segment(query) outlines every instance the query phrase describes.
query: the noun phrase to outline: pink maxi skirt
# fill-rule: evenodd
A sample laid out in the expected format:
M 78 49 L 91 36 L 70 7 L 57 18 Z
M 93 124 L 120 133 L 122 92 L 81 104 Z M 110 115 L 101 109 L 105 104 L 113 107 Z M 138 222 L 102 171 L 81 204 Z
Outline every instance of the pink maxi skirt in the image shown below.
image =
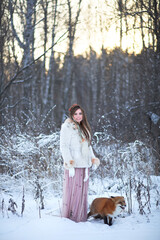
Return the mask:
M 73 177 L 69 177 L 69 170 L 64 169 L 64 174 L 63 193 L 62 212 L 62 217 L 68 218 L 76 222 L 85 222 L 87 219 L 88 198 L 88 191 L 89 179 L 85 182 L 84 183 L 85 173 L 85 168 L 75 168 L 75 176 Z

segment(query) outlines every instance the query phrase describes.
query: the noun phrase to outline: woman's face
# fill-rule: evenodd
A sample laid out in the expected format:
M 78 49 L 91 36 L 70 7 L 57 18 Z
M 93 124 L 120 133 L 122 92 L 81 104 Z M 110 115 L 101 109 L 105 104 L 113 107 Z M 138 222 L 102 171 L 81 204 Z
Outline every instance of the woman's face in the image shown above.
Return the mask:
M 74 121 L 75 121 L 79 123 L 83 120 L 83 114 L 81 109 L 77 109 L 73 116 Z

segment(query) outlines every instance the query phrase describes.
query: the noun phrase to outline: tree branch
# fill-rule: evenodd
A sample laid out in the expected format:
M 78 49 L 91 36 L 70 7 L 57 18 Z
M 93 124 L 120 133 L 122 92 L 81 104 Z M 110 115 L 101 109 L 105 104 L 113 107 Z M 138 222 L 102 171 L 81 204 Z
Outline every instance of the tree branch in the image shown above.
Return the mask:
M 68 31 L 68 30 L 64 33 L 63 33 L 55 43 L 42 54 L 37 58 L 22 68 L 13 76 L 9 82 L 0 93 L 0 97 L 2 97 L 2 96 L 7 90 L 15 80 L 24 70 L 28 68 L 42 57 L 57 44 L 58 44 L 58 43 L 62 38 Z
M 14 26 L 13 19 L 13 9 L 11 0 L 9 0 L 9 7 L 11 18 L 11 26 L 15 37 L 18 42 L 19 46 L 23 49 L 24 49 L 25 45 L 20 39 L 18 36 Z

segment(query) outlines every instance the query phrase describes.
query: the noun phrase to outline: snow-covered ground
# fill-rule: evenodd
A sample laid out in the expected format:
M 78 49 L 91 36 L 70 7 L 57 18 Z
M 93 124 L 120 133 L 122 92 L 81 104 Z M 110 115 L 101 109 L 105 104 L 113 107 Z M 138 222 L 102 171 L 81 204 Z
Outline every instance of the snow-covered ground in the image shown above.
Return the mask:
M 112 226 L 105 225 L 102 220 L 97 220 L 90 218 L 87 222 L 81 223 L 76 223 L 68 219 L 62 218 L 60 211 L 62 191 L 63 171 L 63 165 L 59 148 L 59 131 L 50 135 L 45 135 L 33 136 L 33 134 L 20 134 L 10 135 L 4 128 L 3 138 L 0 138 L 0 160 L 2 160 L 2 169 L 6 174 L 0 174 L 0 240 L 81 240 L 100 240 L 104 239 L 108 240 L 160 240 L 160 202 L 160 177 L 152 175 L 157 174 L 156 167 L 160 163 L 151 147 L 140 141 L 136 141 L 132 143 L 121 143 L 107 133 L 95 132 L 96 141 L 94 145 L 94 149 L 99 156 L 102 163 L 96 172 L 90 170 L 89 205 L 95 197 L 106 197 L 120 195 L 128 198 L 128 205 L 123 215 L 115 219 Z M 40 203 L 35 198 L 39 200 L 39 195 L 37 198 L 37 181 L 43 193 L 45 209 L 39 210 Z M 17 214 L 13 214 L 8 209 L 10 197 L 14 200 L 17 205 Z M 23 217 L 21 217 L 23 187 L 25 194 L 25 207 Z M 127 210 L 132 208 L 132 214 L 127 214 Z M 139 215 L 139 207 L 142 212 L 145 211 L 144 215 Z
M 34 214 L 20 218 L 12 217 L 8 219 L 6 218 L 0 220 L 0 239 L 3 240 L 51 240 L 55 239 L 58 240 L 62 239 L 77 240 L 100 239 L 114 239 L 133 240 L 137 239 L 146 240 L 160 240 L 160 210 L 152 214 L 149 218 L 149 223 L 145 217 L 132 215 L 124 218 L 118 218 L 112 226 L 104 225 L 102 221 L 90 220 L 84 223 L 75 223 L 67 219 L 62 218 L 50 215 L 44 212 L 41 219 L 37 216 L 32 217 Z
M 160 240 L 160 210 L 156 208 L 155 204 L 153 204 L 152 212 L 147 216 L 139 214 L 135 205 L 133 209 L 133 214 L 129 215 L 125 211 L 123 217 L 116 218 L 112 226 L 105 225 L 102 220 L 97 220 L 90 218 L 87 222 L 81 223 L 76 223 L 68 219 L 61 218 L 60 213 L 61 197 L 54 194 L 50 191 L 45 198 L 45 209 L 40 211 L 39 212 L 38 204 L 29 190 L 29 194 L 25 193 L 25 209 L 22 217 L 20 216 L 14 215 L 9 211 L 7 211 L 7 207 L 8 201 L 11 196 L 13 197 L 18 206 L 17 213 L 21 214 L 22 194 L 19 190 L 22 187 L 18 186 L 18 191 L 14 186 L 15 192 L 1 194 L 1 204 L 2 202 L 2 198 L 5 199 L 3 212 L 0 212 L 0 240 L 60 240 L 64 239 L 69 240 L 100 240 L 104 239 L 135 240 Z M 94 198 L 101 196 L 99 194 L 89 195 L 89 205 Z M 111 193 L 104 193 L 103 196 L 108 196 L 108 194 L 116 195 L 118 194 L 113 192 Z

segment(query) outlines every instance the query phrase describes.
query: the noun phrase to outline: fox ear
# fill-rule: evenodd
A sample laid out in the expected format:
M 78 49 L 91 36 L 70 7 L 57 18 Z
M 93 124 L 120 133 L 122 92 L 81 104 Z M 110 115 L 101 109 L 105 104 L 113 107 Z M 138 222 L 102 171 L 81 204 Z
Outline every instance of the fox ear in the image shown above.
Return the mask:
M 116 198 L 113 196 L 111 196 L 111 198 Z

